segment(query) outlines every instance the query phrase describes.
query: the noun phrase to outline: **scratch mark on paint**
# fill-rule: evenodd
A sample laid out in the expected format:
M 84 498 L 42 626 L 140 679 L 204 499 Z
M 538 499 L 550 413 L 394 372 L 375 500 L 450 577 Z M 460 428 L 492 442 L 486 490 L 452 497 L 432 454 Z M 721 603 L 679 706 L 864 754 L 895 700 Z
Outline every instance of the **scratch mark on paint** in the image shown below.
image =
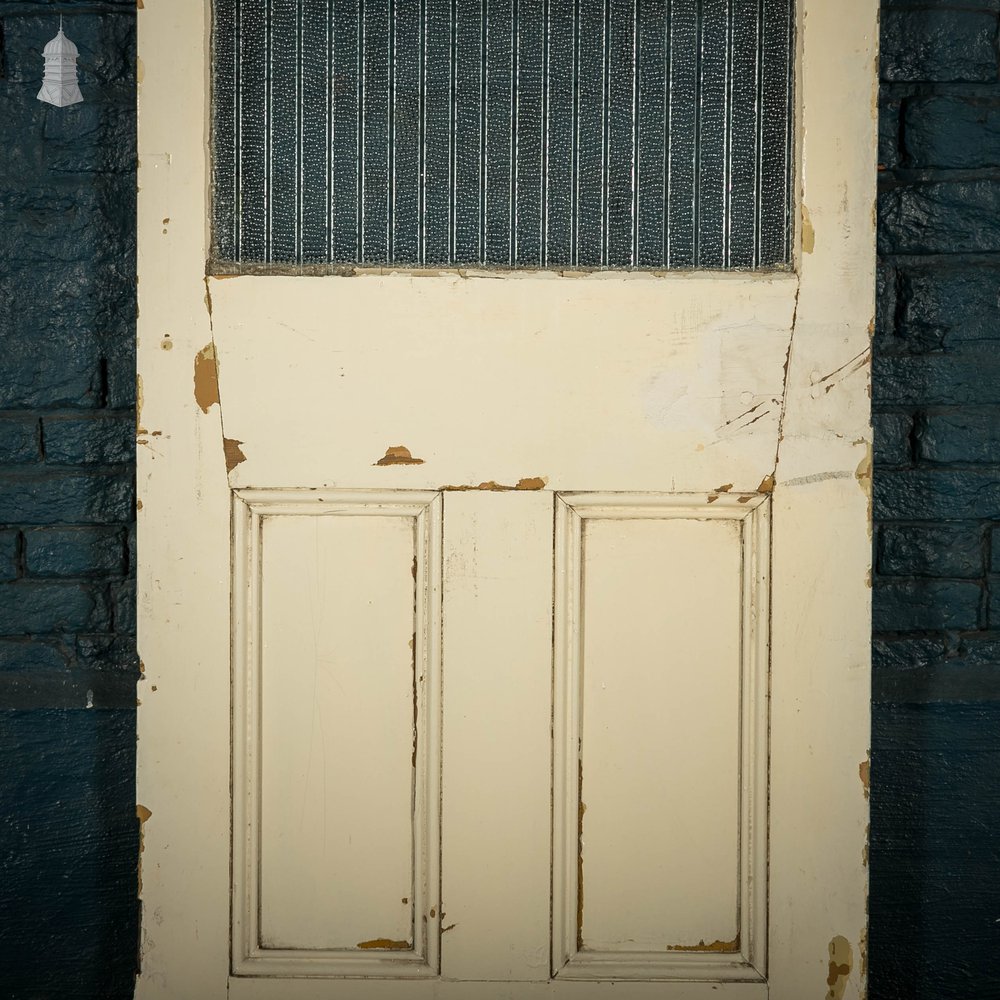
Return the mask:
M 788 480 L 783 484 L 789 487 L 794 486 L 798 486 L 839 479 L 850 479 L 854 473 L 842 471 L 836 471 L 817 473 Z
M 686 952 L 717 953 L 731 953 L 740 951 L 741 936 L 738 934 L 733 940 L 728 941 L 716 940 L 707 944 L 703 939 L 696 945 L 674 945 L 668 946 L 667 951 Z
M 827 982 L 829 989 L 827 993 L 827 1000 L 842 1000 L 853 965 L 853 956 L 851 944 L 845 937 L 838 935 L 833 938 L 829 945 L 829 958 Z
M 866 366 L 871 356 L 871 348 L 870 346 L 831 372 L 815 381 L 814 385 L 823 385 L 827 393 L 836 385 L 851 374 Z
M 218 366 L 215 346 L 213 341 L 207 345 L 196 354 L 194 361 L 194 394 L 196 402 L 203 413 L 208 413 L 211 406 L 220 403 L 218 375 Z
M 385 455 L 373 465 L 378 466 L 415 465 L 424 464 L 424 460 L 419 458 L 414 458 L 408 448 L 403 446 L 391 446 L 386 449 Z
M 441 933 L 443 934 L 453 929 L 457 926 L 457 923 L 453 923 L 446 926 L 441 929 Z
M 357 948 L 367 950 L 412 950 L 412 943 L 404 940 L 396 940 L 385 938 L 377 938 L 371 940 L 360 942 L 356 945 Z
M 247 459 L 240 446 L 243 442 L 239 440 L 223 437 L 223 444 L 227 473 L 231 473 L 238 465 Z

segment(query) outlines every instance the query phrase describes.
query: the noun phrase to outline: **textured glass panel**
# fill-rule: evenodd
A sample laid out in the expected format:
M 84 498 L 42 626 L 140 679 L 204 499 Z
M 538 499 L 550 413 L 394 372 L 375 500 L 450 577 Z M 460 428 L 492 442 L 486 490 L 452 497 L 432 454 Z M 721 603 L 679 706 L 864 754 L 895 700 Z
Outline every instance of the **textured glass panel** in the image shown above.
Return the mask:
M 316 265 L 342 263 L 537 268 L 758 268 L 788 265 L 791 256 L 793 0 L 214 0 L 214 257 L 218 263 Z

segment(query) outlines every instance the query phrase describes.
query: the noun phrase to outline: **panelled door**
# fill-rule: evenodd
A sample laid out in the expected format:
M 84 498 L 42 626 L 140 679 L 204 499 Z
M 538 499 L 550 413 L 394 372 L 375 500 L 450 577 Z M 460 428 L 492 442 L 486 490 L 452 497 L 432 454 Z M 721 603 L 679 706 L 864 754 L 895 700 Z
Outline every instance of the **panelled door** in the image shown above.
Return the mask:
M 140 649 L 138 814 L 143 819 L 141 997 L 378 1000 L 534 998 L 858 998 L 865 994 L 870 474 L 868 382 L 872 320 L 876 4 L 869 0 L 203 0 L 148 0 L 140 5 L 139 398 Z

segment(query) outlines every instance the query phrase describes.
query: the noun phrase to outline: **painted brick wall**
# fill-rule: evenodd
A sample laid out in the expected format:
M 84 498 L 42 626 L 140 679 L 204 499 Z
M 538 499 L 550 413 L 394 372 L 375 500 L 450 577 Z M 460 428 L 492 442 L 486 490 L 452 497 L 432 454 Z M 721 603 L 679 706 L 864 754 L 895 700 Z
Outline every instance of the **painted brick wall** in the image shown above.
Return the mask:
M 1000 939 L 1000 534 L 1000 101 L 997 0 L 883 3 L 880 122 L 879 301 L 874 353 L 875 505 L 874 640 L 870 972 L 874 1000 L 939 1000 L 1000 995 L 1000 964 L 994 958 Z
M 0 873 L 4 902 L 0 925 L 0 998 L 113 1000 L 131 996 L 137 935 L 134 793 L 134 551 L 132 466 L 134 287 L 134 0 L 2 0 L 0 9 L 0 332 L 5 375 L 0 384 Z M 1000 91 L 997 56 L 998 0 L 913 4 L 887 0 L 883 11 L 879 311 L 875 348 L 876 534 L 870 973 L 872 1000 L 951 1000 L 1000 995 L 1000 911 L 1000 586 L 1000 179 Z M 59 111 L 36 102 L 42 45 L 54 34 L 60 11 L 79 50 L 85 105 Z
M 0 997 L 23 1000 L 60 997 L 113 998 L 132 996 L 137 948 L 135 759 L 134 411 L 135 2 L 6 2 L 0 3 L 0 332 L 0 709 Z M 37 101 L 43 46 L 55 33 L 63 12 L 66 33 L 78 45 L 83 104 L 60 110 Z

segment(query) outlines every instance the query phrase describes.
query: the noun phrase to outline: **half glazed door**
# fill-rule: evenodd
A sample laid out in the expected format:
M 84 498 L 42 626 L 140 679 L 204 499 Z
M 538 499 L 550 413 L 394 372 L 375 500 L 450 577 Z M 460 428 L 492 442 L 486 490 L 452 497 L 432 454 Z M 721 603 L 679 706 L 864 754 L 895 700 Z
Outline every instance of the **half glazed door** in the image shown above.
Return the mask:
M 770 0 L 148 0 L 140 11 L 139 478 L 141 660 L 138 799 L 143 820 L 141 997 L 376 1000 L 535 998 L 861 998 L 865 990 L 870 458 L 867 380 L 873 304 L 875 3 Z

